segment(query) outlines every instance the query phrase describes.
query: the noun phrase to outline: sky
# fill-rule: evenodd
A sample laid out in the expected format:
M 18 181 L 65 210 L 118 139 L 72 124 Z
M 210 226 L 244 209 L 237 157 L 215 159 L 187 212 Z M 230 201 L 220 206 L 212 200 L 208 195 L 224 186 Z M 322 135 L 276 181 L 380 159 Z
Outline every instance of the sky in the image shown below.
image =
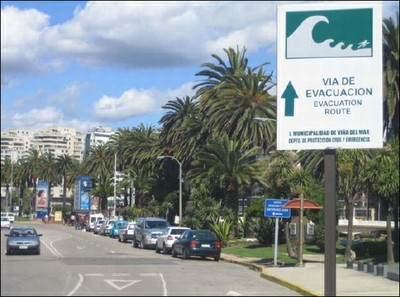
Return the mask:
M 276 48 L 277 28 L 276 11 L 278 5 L 321 1 L 161 1 L 111 1 L 107 2 L 75 1 L 1 1 L 1 132 L 15 128 L 37 130 L 47 127 L 68 127 L 84 133 L 98 126 L 108 127 L 115 131 L 121 128 L 132 128 L 140 125 L 160 127 L 160 119 L 168 111 L 162 108 L 169 101 L 194 95 L 193 85 L 204 78 L 195 75 L 206 67 L 200 67 L 204 63 L 218 63 L 211 55 L 217 55 L 227 62 L 224 49 L 232 48 L 246 51 L 250 66 L 255 67 L 267 62 L 265 72 L 276 78 Z M 382 1 L 382 18 L 395 18 L 400 1 Z

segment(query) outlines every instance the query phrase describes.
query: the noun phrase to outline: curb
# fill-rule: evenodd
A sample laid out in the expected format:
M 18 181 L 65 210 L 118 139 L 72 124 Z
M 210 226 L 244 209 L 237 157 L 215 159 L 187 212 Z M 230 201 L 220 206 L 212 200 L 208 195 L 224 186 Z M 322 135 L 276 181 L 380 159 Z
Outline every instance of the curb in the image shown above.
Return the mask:
M 260 277 L 279 284 L 283 286 L 301 294 L 304 296 L 321 296 L 321 295 L 296 284 L 280 278 L 271 275 L 267 273 L 268 268 L 266 268 L 260 265 L 247 262 L 239 260 L 231 259 L 230 259 L 223 255 L 221 255 L 221 260 L 224 261 L 248 267 L 252 269 L 260 272 Z

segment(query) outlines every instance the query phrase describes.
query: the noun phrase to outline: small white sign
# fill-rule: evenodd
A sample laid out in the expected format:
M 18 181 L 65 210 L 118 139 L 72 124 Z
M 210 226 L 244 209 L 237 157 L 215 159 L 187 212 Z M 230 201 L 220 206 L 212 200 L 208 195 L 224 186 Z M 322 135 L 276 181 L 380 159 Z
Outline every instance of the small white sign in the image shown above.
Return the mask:
M 383 147 L 382 72 L 382 21 L 381 4 L 368 2 L 330 3 L 321 3 L 286 5 L 278 5 L 277 75 L 277 150 L 299 150 L 312 149 L 323 150 L 329 148 L 379 148 Z

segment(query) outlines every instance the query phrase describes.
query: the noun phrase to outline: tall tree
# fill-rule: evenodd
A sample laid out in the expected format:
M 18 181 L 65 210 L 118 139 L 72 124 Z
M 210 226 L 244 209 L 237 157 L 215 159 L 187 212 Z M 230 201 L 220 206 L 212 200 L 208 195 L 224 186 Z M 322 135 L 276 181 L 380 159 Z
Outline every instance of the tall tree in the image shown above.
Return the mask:
M 67 174 L 70 169 L 72 169 L 73 163 L 74 162 L 70 155 L 64 154 L 65 155 L 58 156 L 56 159 L 56 168 L 58 172 L 62 175 L 63 191 L 63 211 L 65 211 L 67 195 Z
M 384 120 L 384 126 L 387 130 L 387 140 L 399 135 L 399 101 L 400 97 L 399 92 L 399 11 L 397 11 L 395 21 L 391 18 L 383 20 L 383 31 L 384 73 L 384 87 L 385 93 L 384 100 L 386 114 Z
M 365 190 L 361 178 L 363 170 L 365 171 L 367 162 L 370 156 L 370 152 L 358 149 L 352 150 L 339 150 L 337 159 L 338 173 L 338 194 L 343 195 L 345 198 L 348 222 L 347 241 L 345 252 L 345 256 L 346 260 L 351 259 L 351 251 L 353 236 L 353 222 L 355 201 Z
M 393 142 L 382 149 L 380 149 L 370 161 L 365 171 L 362 173 L 363 181 L 371 186 L 373 192 L 378 194 L 382 199 L 384 201 L 387 208 L 387 217 L 386 221 L 387 225 L 387 263 L 391 264 L 398 260 L 399 242 L 398 218 L 399 198 L 399 143 L 397 138 Z M 394 217 L 395 225 L 395 249 L 396 253 L 393 251 L 391 223 Z
M 242 51 L 230 48 L 224 50 L 227 55 L 228 60 L 228 64 L 223 61 L 223 59 L 216 55 L 212 55 L 220 64 L 205 63 L 200 66 L 209 68 L 199 72 L 195 76 L 203 76 L 207 78 L 193 86 L 196 90 L 196 98 L 199 98 L 199 106 L 204 119 L 203 122 L 203 129 L 211 133 L 213 137 L 219 137 L 226 132 L 231 139 L 250 139 L 254 145 L 261 145 L 264 139 L 269 139 L 270 143 L 275 141 L 276 121 L 276 98 L 270 95 L 269 91 L 274 85 L 272 78 L 272 73 L 266 76 L 263 66 L 269 63 L 252 68 L 248 66 L 248 60 L 245 56 L 246 51 L 245 47 Z M 261 117 L 269 119 L 262 125 L 255 123 L 254 118 Z
M 240 141 L 230 140 L 226 134 L 225 135 L 212 141 L 206 146 L 204 150 L 198 152 L 195 157 L 193 164 L 194 168 L 187 174 L 199 183 L 203 179 L 212 180 L 219 183 L 220 187 L 225 189 L 224 205 L 234 210 L 235 215 L 234 226 L 236 236 L 238 236 L 239 187 L 244 184 L 250 185 L 255 180 L 261 180 L 261 169 L 260 164 L 255 158 L 257 151 L 256 147 L 250 148 L 250 140 Z

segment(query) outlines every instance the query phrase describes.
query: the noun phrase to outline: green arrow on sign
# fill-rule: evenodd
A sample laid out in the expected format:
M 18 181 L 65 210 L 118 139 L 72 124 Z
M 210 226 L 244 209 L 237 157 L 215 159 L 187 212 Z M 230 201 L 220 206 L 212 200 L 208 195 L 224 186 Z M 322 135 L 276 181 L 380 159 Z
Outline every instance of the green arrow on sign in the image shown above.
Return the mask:
M 297 95 L 297 94 L 290 80 L 286 88 L 281 97 L 285 99 L 285 116 L 293 116 L 294 114 L 294 99 L 299 97 Z

